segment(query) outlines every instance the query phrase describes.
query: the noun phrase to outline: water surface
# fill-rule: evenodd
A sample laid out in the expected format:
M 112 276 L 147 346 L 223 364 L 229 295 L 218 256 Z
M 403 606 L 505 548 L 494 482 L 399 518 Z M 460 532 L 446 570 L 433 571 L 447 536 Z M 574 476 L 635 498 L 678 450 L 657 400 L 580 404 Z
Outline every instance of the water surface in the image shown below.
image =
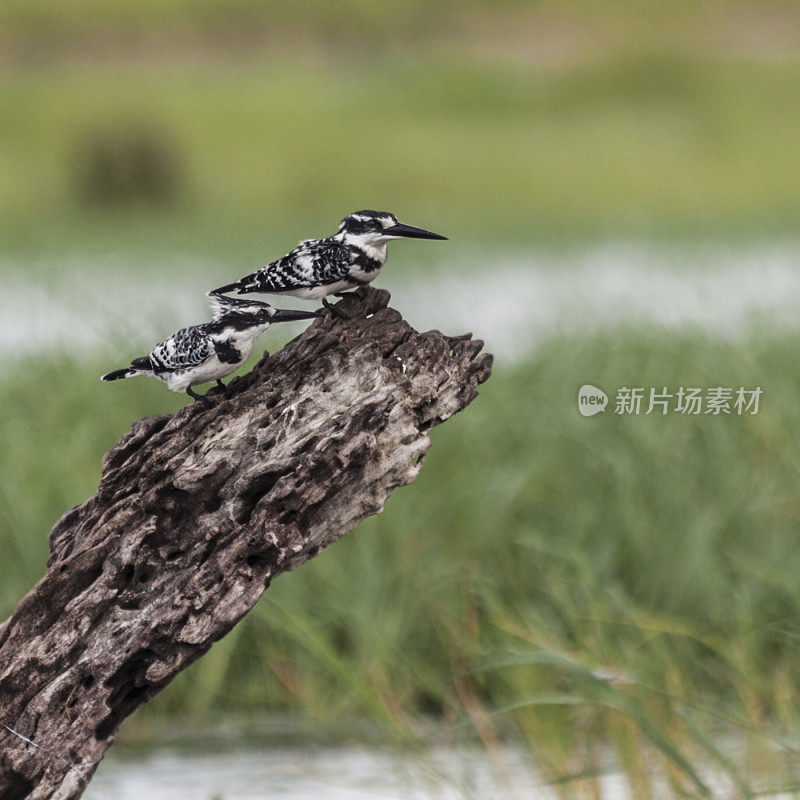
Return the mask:
M 735 248 L 721 245 L 672 246 L 619 243 L 558 252 L 468 253 L 435 263 L 425 270 L 393 269 L 392 258 L 374 285 L 390 289 L 393 303 L 417 329 L 437 328 L 451 335 L 474 331 L 501 360 L 521 359 L 547 337 L 643 323 L 677 329 L 696 329 L 727 338 L 745 335 L 757 325 L 776 330 L 796 330 L 800 316 L 800 243 L 786 242 Z M 191 261 L 129 265 L 117 257 L 91 262 L 4 264 L 4 291 L 0 297 L 0 354 L 12 359 L 44 351 L 67 350 L 74 352 L 116 351 L 119 342 L 143 352 L 177 328 L 209 319 L 205 289 L 233 276 L 230 269 Z M 261 296 L 285 306 L 312 307 L 294 299 Z M 274 346 L 274 333 L 267 333 L 264 346 Z M 283 326 L 283 335 L 300 329 Z

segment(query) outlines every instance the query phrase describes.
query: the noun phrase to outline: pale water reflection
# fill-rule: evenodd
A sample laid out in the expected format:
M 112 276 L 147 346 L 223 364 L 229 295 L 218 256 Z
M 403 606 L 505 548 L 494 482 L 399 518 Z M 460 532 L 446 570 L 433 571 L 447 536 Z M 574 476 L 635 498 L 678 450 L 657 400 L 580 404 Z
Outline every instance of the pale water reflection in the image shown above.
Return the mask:
M 88 800 L 308 800 L 463 800 L 516 797 L 532 800 L 556 800 L 558 795 L 539 780 L 519 755 L 510 752 L 504 760 L 502 780 L 485 751 L 462 749 L 435 752 L 428 755 L 398 756 L 382 751 L 357 748 L 282 747 L 259 749 L 235 749 L 225 752 L 214 751 L 189 753 L 159 751 L 142 759 L 126 760 L 110 754 L 101 765 L 84 797 Z M 629 800 L 630 795 L 619 776 L 607 775 L 600 780 L 605 800 Z
M 391 261 L 375 284 L 392 290 L 392 301 L 418 329 L 438 328 L 447 333 L 476 332 L 501 360 L 524 358 L 537 343 L 557 333 L 589 332 L 622 324 L 648 323 L 670 328 L 697 329 L 728 338 L 746 334 L 754 324 L 785 330 L 797 330 L 800 319 L 800 242 L 743 246 L 703 245 L 664 246 L 618 243 L 560 252 L 474 253 L 412 271 L 393 268 Z M 0 264 L 4 275 L 4 291 L 0 297 L 0 356 L 22 356 L 44 350 L 95 351 L 119 340 L 139 347 L 154 343 L 178 327 L 208 318 L 204 290 L 218 283 L 231 270 L 188 262 L 129 266 L 118 258 L 91 264 L 71 262 L 58 263 Z M 308 306 L 287 298 L 281 304 Z

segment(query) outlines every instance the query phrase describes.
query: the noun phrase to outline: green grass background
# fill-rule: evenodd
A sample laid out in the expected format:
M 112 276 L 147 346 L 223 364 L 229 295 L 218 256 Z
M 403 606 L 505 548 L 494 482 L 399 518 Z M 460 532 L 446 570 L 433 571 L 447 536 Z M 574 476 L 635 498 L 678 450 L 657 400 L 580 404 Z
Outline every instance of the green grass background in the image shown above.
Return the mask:
M 237 257 L 249 263 L 311 232 L 333 230 L 340 217 L 357 208 L 379 206 L 446 231 L 463 242 L 512 245 L 605 237 L 765 237 L 793 232 L 800 198 L 800 99 L 794 90 L 800 78 L 800 63 L 736 58 L 702 51 L 667 50 L 630 45 L 588 59 L 542 64 L 518 63 L 492 51 L 482 59 L 444 50 L 379 57 L 369 53 L 342 60 L 294 61 L 259 51 L 241 60 L 177 58 L 160 50 L 147 59 L 114 59 L 102 65 L 73 58 L 55 69 L 10 67 L 0 74 L 0 237 L 11 254 L 102 251 Z M 121 150 L 131 135 L 151 136 L 169 166 L 176 186 L 168 203 L 87 202 L 83 190 L 86 161 L 98 138 Z
M 796 340 L 772 330 L 727 344 L 703 335 L 640 327 L 554 338 L 517 365 L 502 362 L 474 405 L 439 430 L 418 481 L 394 495 L 382 514 L 296 572 L 278 579 L 248 618 L 129 723 L 128 737 L 146 739 L 168 719 L 204 723 L 218 714 L 301 716 L 331 735 L 348 737 L 366 720 L 371 740 L 419 747 L 477 737 L 496 756 L 498 741 L 522 742 L 540 770 L 568 797 L 598 797 L 600 776 L 613 756 L 637 799 L 655 796 L 655 782 L 676 797 L 706 795 L 709 767 L 726 776 L 733 797 L 794 783 L 798 726 L 798 534 L 800 530 Z M 188 263 L 255 266 L 359 207 L 389 208 L 408 221 L 448 233 L 459 252 L 500 253 L 607 239 L 793 241 L 800 198 L 800 57 L 790 45 L 800 17 L 794 4 L 615 4 L 394 2 L 391 21 L 380 4 L 303 2 L 288 14 L 281 3 L 117 3 L 86 0 L 69 6 L 38 0 L 0 6 L 0 268 L 46 285 L 50 272 L 121 262 L 180 270 Z M 178 409 L 184 400 L 146 382 L 101 386 L 110 353 L 76 360 L 55 353 L 30 364 L 6 362 L 0 377 L 0 613 L 7 614 L 45 568 L 47 531 L 62 512 L 94 492 L 101 456 L 138 416 Z M 621 386 L 762 386 L 761 412 L 754 417 L 579 417 L 575 392 L 586 381 L 612 391 Z M 120 160 L 139 134 L 153 142 L 172 191 L 148 201 L 124 186 L 109 200 L 87 191 L 86 177 L 101 141 Z

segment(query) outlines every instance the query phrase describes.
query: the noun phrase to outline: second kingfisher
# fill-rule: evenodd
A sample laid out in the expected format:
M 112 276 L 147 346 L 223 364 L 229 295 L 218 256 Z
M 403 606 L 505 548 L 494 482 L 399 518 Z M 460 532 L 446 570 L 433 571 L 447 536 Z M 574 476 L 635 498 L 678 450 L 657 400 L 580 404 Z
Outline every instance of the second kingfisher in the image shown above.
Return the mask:
M 240 295 L 254 292 L 286 294 L 306 299 L 317 299 L 340 316 L 348 318 L 344 312 L 330 305 L 326 296 L 369 284 L 378 275 L 385 262 L 387 244 L 395 238 L 414 238 L 443 240 L 447 237 L 416 227 L 400 223 L 392 213 L 363 209 L 344 218 L 336 234 L 326 238 L 303 241 L 291 252 L 235 282 L 212 290 L 213 295 L 237 290 Z

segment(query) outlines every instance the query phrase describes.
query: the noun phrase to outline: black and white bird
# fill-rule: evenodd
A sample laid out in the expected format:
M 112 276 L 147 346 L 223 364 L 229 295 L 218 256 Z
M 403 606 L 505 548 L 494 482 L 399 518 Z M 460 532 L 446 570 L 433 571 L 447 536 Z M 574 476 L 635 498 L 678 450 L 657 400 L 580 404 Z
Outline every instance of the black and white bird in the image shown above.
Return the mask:
M 215 380 L 227 395 L 226 388 L 221 379 L 236 370 L 250 355 L 256 338 L 274 323 L 279 322 L 310 319 L 319 316 L 316 312 L 277 309 L 264 302 L 219 296 L 209 293 L 214 314 L 211 322 L 181 329 L 157 345 L 149 355 L 134 359 L 129 367 L 113 371 L 102 376 L 101 380 L 110 381 L 142 375 L 159 379 L 173 391 L 180 392 L 184 391 L 196 401 L 201 400 L 210 408 L 210 399 L 191 390 L 193 386 Z
M 377 277 L 386 260 L 388 242 L 398 238 L 414 238 L 443 240 L 447 237 L 416 227 L 400 223 L 392 213 L 364 210 L 352 214 L 343 219 L 336 234 L 326 238 L 303 241 L 291 252 L 233 283 L 215 289 L 212 293 L 219 294 L 236 290 L 239 294 L 256 293 L 288 294 L 305 299 L 322 300 L 323 305 L 334 310 L 339 316 L 348 316 L 328 303 L 327 296 L 368 284 Z

